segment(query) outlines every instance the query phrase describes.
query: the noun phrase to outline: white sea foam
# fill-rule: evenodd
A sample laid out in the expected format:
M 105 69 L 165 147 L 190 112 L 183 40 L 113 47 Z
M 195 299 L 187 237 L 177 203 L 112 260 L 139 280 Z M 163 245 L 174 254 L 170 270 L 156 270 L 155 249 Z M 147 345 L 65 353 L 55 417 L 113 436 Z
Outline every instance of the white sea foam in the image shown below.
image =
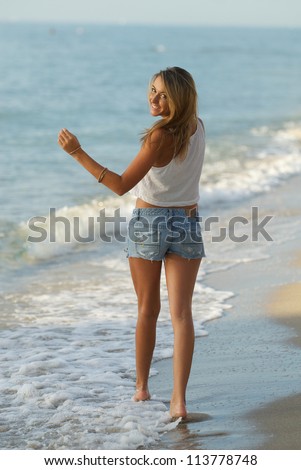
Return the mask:
M 0 381 L 0 398 L 2 430 L 1 448 L 26 449 L 30 448 L 57 449 L 131 449 L 150 446 L 160 439 L 160 435 L 176 427 L 178 422 L 170 422 L 167 406 L 160 397 L 153 396 L 153 400 L 145 403 L 134 403 L 131 398 L 134 392 L 135 375 L 134 350 L 134 334 L 136 318 L 136 300 L 125 259 L 117 259 L 110 255 L 73 266 L 72 271 L 53 268 L 44 272 L 22 293 L 6 294 L 6 302 L 11 301 L 10 329 L 0 331 L 1 343 L 0 367 L 2 375 Z M 195 288 L 194 305 L 195 328 L 197 336 L 205 335 L 204 322 L 219 317 L 224 309 L 230 306 L 224 302 L 232 295 L 227 292 L 218 292 L 202 284 L 203 271 L 201 271 Z M 173 334 L 169 317 L 166 285 L 162 284 L 162 307 L 157 332 L 157 344 L 151 375 L 155 374 L 156 361 L 172 356 Z

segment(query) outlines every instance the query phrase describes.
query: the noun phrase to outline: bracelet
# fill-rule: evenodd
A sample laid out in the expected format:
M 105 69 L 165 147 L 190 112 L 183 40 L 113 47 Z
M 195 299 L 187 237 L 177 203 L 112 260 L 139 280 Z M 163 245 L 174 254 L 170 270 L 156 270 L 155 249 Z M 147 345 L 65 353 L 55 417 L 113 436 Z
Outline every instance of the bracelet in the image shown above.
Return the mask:
M 108 168 L 103 168 L 103 169 L 100 174 L 98 179 L 98 183 L 100 183 L 103 179 L 108 170 Z
M 71 155 L 78 151 L 80 148 L 81 150 L 81 145 L 74 150 L 68 153 Z

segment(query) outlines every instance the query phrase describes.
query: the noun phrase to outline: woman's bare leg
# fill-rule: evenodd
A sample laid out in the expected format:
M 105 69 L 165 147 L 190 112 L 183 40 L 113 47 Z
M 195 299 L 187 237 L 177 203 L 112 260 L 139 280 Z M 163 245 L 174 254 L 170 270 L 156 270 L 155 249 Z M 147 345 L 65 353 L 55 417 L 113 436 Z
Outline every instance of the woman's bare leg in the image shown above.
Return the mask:
M 194 347 L 194 329 L 192 315 L 192 297 L 196 279 L 201 259 L 188 260 L 173 254 L 166 256 L 165 264 L 166 280 L 168 291 L 169 302 L 174 334 L 174 353 L 173 360 L 174 386 L 170 406 L 170 415 L 175 418 L 187 416 L 186 403 L 186 389 L 190 373 Z
M 156 326 L 157 320 L 160 310 L 160 284 L 162 261 L 151 261 L 140 258 L 129 258 L 130 267 L 132 278 L 138 301 L 138 316 L 136 328 L 136 392 L 133 398 L 137 401 L 147 400 L 151 397 L 148 389 L 148 382 L 149 374 L 156 338 Z

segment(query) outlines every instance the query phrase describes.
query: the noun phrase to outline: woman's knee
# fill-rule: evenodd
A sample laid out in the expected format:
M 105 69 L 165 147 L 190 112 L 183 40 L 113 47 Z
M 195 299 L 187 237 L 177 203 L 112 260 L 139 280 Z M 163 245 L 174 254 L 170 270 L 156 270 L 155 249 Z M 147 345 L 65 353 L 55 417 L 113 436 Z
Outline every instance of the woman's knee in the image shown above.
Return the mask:
M 151 302 L 153 303 L 142 303 L 142 304 L 138 306 L 138 314 L 140 319 L 151 320 L 157 320 L 157 319 L 159 315 L 161 306 L 160 301 L 159 303 L 155 303 Z
M 186 323 L 191 323 L 192 321 L 192 312 L 191 308 L 187 307 L 182 307 L 184 308 L 179 308 L 172 310 L 171 311 L 171 317 L 173 322 Z

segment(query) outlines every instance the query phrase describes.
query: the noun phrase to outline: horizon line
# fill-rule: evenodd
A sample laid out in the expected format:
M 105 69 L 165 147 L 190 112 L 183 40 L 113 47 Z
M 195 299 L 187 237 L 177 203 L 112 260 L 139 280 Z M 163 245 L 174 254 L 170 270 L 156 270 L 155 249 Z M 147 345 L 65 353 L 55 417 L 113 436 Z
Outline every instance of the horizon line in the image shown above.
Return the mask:
M 74 19 L 75 20 L 45 19 L 22 19 L 0 18 L 0 23 L 13 24 L 18 24 L 22 23 L 29 24 L 44 24 L 51 25 L 55 24 L 83 26 L 87 25 L 100 26 L 118 26 L 122 27 L 131 26 L 156 27 L 184 27 L 225 28 L 253 28 L 264 29 L 262 28 L 271 29 L 300 29 L 301 25 L 277 24 L 264 24 L 230 23 L 226 24 L 220 23 L 193 23 L 195 22 L 179 23 L 175 22 L 171 23 L 142 22 L 144 21 L 137 22 L 123 21 L 122 20 L 113 22 L 111 21 L 106 21 L 86 20 L 82 21 Z

